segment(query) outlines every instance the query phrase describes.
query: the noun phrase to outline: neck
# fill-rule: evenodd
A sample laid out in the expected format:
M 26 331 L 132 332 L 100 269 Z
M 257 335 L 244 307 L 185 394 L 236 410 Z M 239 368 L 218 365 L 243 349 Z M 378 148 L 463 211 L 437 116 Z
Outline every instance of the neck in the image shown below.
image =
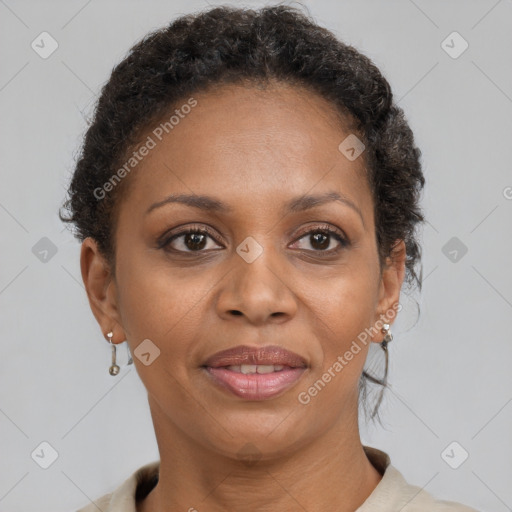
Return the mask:
M 313 439 L 305 446 L 294 452 L 278 458 L 244 461 L 222 455 L 206 448 L 187 436 L 153 403 L 151 408 L 160 454 L 160 468 L 158 484 L 138 506 L 137 512 L 167 512 L 175 510 L 221 512 L 232 510 L 239 512 L 268 512 L 277 510 L 319 512 L 352 512 L 361 506 L 375 488 L 382 477 L 367 458 L 360 440 L 356 412 L 342 425 L 337 424 L 319 438 Z

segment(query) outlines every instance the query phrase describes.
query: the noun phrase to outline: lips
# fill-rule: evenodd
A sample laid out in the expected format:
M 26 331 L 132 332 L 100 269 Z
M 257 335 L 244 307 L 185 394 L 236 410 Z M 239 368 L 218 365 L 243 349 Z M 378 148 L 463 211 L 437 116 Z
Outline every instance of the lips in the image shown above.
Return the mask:
M 266 400 L 281 395 L 295 384 L 306 370 L 308 366 L 304 358 L 295 353 L 278 346 L 271 346 L 254 348 L 242 345 L 234 348 L 219 352 L 207 359 L 203 366 L 211 382 L 224 391 L 247 400 Z
M 243 345 L 219 352 L 207 359 L 203 366 L 214 368 L 247 365 L 280 365 L 292 368 L 303 368 L 307 367 L 306 359 L 295 353 L 278 346 L 268 346 L 255 348 Z

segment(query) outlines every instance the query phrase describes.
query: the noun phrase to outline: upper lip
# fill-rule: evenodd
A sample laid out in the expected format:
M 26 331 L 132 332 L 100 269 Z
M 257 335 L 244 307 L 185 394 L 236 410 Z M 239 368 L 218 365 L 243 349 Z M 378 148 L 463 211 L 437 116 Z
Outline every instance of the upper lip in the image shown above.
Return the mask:
M 252 347 L 244 345 L 240 345 L 214 354 L 206 360 L 203 366 L 216 368 L 234 365 L 280 365 L 292 367 L 306 367 L 307 364 L 304 358 L 297 354 L 282 347 L 273 345 L 262 347 Z

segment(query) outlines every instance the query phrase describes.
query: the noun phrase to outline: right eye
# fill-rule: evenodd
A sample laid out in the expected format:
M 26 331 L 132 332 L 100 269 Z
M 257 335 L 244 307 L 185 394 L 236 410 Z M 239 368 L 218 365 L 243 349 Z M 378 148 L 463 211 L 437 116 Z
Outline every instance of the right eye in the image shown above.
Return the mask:
M 208 243 L 208 238 L 215 240 L 213 234 L 210 230 L 203 227 L 202 228 L 195 227 L 191 227 L 174 234 L 163 241 L 158 247 L 167 251 L 174 252 L 196 253 L 203 252 Z M 173 243 L 175 247 L 170 247 Z

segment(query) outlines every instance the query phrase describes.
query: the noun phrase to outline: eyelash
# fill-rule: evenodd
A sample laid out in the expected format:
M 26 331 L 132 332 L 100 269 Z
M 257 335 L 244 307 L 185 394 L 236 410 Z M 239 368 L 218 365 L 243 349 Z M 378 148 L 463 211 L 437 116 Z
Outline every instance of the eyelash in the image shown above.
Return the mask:
M 320 233 L 334 237 L 340 244 L 339 248 L 328 250 L 317 250 L 299 249 L 308 252 L 313 252 L 319 255 L 321 254 L 332 255 L 337 253 L 350 245 L 349 241 L 341 235 L 339 231 L 328 225 L 320 225 L 308 230 L 303 233 L 296 239 L 294 243 L 309 235 L 316 233 Z M 164 241 L 158 243 L 158 248 L 167 250 L 173 252 L 191 254 L 205 252 L 204 250 L 192 251 L 185 251 L 173 249 L 165 249 L 171 242 L 180 237 L 189 234 L 200 234 L 207 235 L 213 239 L 217 243 L 218 243 L 213 232 L 208 227 L 198 227 L 192 226 L 163 240 Z

